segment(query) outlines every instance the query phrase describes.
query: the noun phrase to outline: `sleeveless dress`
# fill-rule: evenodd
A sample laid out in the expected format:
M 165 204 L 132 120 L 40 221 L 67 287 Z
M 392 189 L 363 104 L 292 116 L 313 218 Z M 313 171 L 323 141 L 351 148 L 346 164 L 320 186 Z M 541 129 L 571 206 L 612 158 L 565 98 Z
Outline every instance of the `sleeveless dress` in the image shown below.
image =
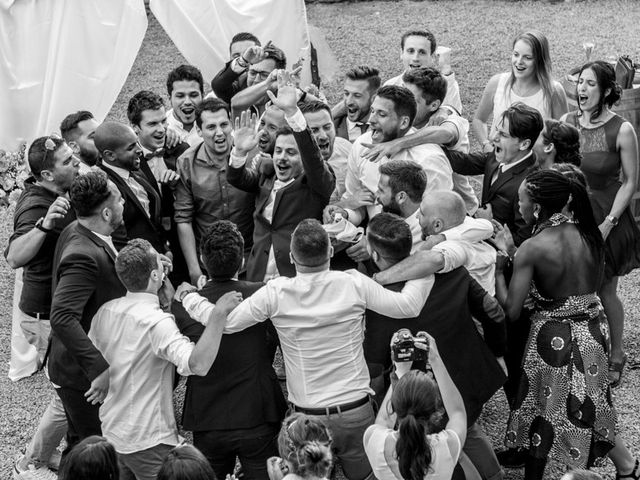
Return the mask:
M 493 138 L 495 134 L 503 112 L 509 108 L 513 103 L 520 102 L 538 110 L 544 119 L 550 119 L 552 114 L 545 100 L 543 88 L 541 88 L 533 95 L 525 97 L 520 96 L 515 93 L 512 88 L 506 89 L 511 73 L 505 72 L 500 75 L 493 101 L 493 119 L 489 138 Z
M 573 468 L 583 468 L 604 462 L 604 457 L 615 444 L 616 413 L 612 403 L 608 378 L 608 357 L 605 322 L 600 301 L 596 293 L 569 296 L 557 299 L 545 299 L 537 290 L 532 281 L 530 292 L 534 305 L 520 384 L 509 418 L 504 444 L 509 448 L 522 447 L 528 449 L 529 455 L 539 459 L 551 457 Z M 546 226 L 553 227 L 570 220 L 563 215 L 555 214 Z
M 584 128 L 579 123 L 577 112 L 570 112 L 566 121 L 580 130 L 580 143 L 583 159 L 580 168 L 585 175 L 590 189 L 590 197 L 595 219 L 598 224 L 602 223 L 610 211 L 617 193 L 621 185 L 620 177 L 621 173 L 621 159 L 616 147 L 616 142 L 620 128 L 626 120 L 617 114 L 602 125 L 595 128 Z M 605 278 L 625 275 L 634 269 L 640 267 L 640 232 L 633 218 L 630 208 L 627 206 L 620 217 L 618 225 L 612 229 L 605 243 Z

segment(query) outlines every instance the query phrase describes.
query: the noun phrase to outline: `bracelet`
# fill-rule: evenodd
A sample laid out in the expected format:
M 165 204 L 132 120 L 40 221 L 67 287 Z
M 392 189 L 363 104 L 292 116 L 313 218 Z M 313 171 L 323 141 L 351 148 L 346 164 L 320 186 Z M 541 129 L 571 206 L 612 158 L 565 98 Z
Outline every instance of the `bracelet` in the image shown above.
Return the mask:
M 43 227 L 44 217 L 40 217 L 35 224 L 35 228 L 45 233 L 49 233 L 53 230 Z
M 244 69 L 247 69 L 249 66 L 249 62 L 241 56 L 240 56 L 236 58 L 236 61 L 239 66 Z

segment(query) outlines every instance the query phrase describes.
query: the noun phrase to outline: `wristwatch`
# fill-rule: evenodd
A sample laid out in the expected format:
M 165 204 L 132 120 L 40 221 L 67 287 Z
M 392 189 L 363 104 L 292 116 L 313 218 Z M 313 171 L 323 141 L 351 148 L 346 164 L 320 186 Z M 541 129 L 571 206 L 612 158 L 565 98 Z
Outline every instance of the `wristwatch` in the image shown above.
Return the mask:
M 35 225 L 35 228 L 45 233 L 48 233 L 52 231 L 52 229 L 45 228 L 43 225 L 44 219 L 44 217 L 42 217 L 38 219 Z
M 614 227 L 618 225 L 619 221 L 617 217 L 610 215 L 605 218 L 614 226 Z

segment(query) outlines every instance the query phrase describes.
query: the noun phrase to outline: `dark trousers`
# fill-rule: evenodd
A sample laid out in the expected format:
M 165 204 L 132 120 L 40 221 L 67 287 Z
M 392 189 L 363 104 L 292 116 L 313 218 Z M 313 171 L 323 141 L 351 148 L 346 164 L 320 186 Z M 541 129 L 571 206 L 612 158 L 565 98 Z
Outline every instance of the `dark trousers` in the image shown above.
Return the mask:
M 241 430 L 217 430 L 193 432 L 194 446 L 202 452 L 212 466 L 217 479 L 224 479 L 227 474 L 233 474 L 237 456 L 242 466 L 245 480 L 269 480 L 266 464 L 269 457 L 278 456 L 277 437 L 279 429 L 277 424 L 269 424 L 257 429 Z
M 85 392 L 65 387 L 59 387 L 56 391 L 62 402 L 67 420 L 68 425 L 66 439 L 67 445 L 62 455 L 61 466 L 64 462 L 67 455 L 75 445 L 85 438 L 94 435 L 102 435 L 101 424 L 99 417 L 99 405 L 93 405 L 88 402 L 84 396 Z

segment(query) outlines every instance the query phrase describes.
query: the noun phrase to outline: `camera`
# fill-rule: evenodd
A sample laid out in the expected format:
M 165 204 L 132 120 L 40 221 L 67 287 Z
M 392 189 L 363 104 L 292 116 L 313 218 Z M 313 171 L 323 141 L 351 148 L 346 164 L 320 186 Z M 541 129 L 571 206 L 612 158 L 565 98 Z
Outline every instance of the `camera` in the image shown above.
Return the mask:
M 392 356 L 393 361 L 399 362 L 424 361 L 426 365 L 428 361 L 429 346 L 426 332 L 422 331 L 413 336 L 410 330 L 405 328 L 406 329 L 401 329 L 396 332 L 393 343 L 391 346 Z M 424 349 L 415 347 L 415 343 L 420 343 L 424 345 Z

